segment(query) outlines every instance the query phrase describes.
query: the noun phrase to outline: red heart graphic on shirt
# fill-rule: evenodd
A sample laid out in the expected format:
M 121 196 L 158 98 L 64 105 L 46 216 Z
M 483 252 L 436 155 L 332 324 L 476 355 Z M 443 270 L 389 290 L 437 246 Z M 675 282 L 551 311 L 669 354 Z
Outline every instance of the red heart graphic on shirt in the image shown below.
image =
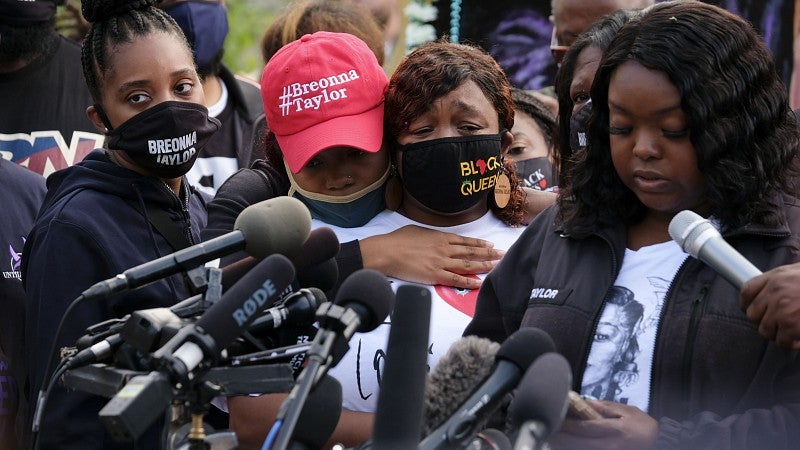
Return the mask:
M 474 316 L 478 292 L 478 289 L 472 290 L 440 285 L 436 285 L 435 290 L 440 297 L 448 304 L 457 310 L 470 317 Z M 479 279 L 476 275 L 467 275 L 468 278 Z

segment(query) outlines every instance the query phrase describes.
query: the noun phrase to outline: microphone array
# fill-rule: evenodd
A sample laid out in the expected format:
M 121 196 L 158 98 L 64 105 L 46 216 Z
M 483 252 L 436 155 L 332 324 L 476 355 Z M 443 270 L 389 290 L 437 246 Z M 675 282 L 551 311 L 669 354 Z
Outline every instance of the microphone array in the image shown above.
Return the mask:
M 285 326 L 310 327 L 316 320 L 333 335 L 341 334 L 347 338 L 331 340 L 338 344 L 327 351 L 341 352 L 351 334 L 383 321 L 391 308 L 393 295 L 385 277 L 356 272 L 343 283 L 336 305 L 327 300 L 324 291 L 334 287 L 339 277 L 335 258 L 340 244 L 333 230 L 322 228 L 311 231 L 310 213 L 302 203 L 290 197 L 278 197 L 248 207 L 238 216 L 233 232 L 135 267 L 89 288 L 76 301 L 97 301 L 138 288 L 175 273 L 197 270 L 198 266 L 242 249 L 250 256 L 219 271 L 224 294 L 211 301 L 201 294 L 179 302 L 174 307 L 135 311 L 127 316 L 91 326 L 77 344 L 79 352 L 59 365 L 39 403 L 36 416 L 41 417 L 51 385 L 66 372 L 65 381 L 74 380 L 77 388 L 108 396 L 109 386 L 125 383 L 98 414 L 112 436 L 120 440 L 134 440 L 166 410 L 171 402 L 186 398 L 203 398 L 226 393 L 223 386 L 208 390 L 209 380 L 236 379 L 232 371 L 228 378 L 218 370 L 230 365 L 234 344 L 247 336 L 255 342 Z M 333 326 L 334 316 L 343 321 L 343 326 Z M 322 372 L 314 377 L 315 385 L 324 377 Z M 373 300 L 368 293 L 383 294 Z M 375 288 L 380 282 L 385 285 L 383 290 Z M 202 396 L 193 391 L 206 390 Z
M 173 307 L 144 310 L 93 327 L 78 343 L 83 349 L 63 363 L 66 370 L 75 371 L 90 364 L 106 362 L 113 368 L 112 356 L 126 346 L 143 355 L 144 367 L 123 368 L 133 374 L 99 413 L 99 418 L 117 440 L 134 440 L 176 401 L 208 401 L 216 395 L 248 393 L 218 385 L 223 370 L 235 371 L 254 362 L 274 364 L 274 356 L 304 354 L 305 364 L 296 379 L 288 378 L 288 393 L 263 447 L 272 450 L 321 448 L 332 435 L 341 414 L 342 390 L 337 380 L 326 374 L 349 349 L 348 342 L 355 332 L 370 332 L 392 314 L 382 386 L 378 399 L 372 439 L 357 447 L 381 449 L 512 449 L 538 448 L 560 425 L 570 404 L 571 370 L 545 331 L 534 328 L 521 328 L 501 344 L 472 336 L 457 341 L 430 374 L 426 373 L 431 307 L 429 288 L 412 284 L 400 285 L 395 293 L 384 275 L 368 269 L 358 270 L 340 284 L 334 301 L 328 301 L 324 292 L 336 286 L 339 276 L 335 259 L 340 243 L 328 227 L 310 231 L 310 215 L 300 201 L 284 196 L 247 207 L 238 218 L 233 232 L 128 270 L 83 292 L 84 300 L 104 298 L 195 267 L 242 249 L 251 255 L 222 269 L 223 296 L 199 312 L 190 306 L 202 301 L 202 295 L 182 301 Z M 285 325 L 307 327 L 316 323 L 316 332 L 311 343 L 281 348 L 264 345 L 265 351 L 243 356 L 231 354 L 245 335 L 257 341 Z M 498 411 L 508 408 L 508 421 L 497 420 Z

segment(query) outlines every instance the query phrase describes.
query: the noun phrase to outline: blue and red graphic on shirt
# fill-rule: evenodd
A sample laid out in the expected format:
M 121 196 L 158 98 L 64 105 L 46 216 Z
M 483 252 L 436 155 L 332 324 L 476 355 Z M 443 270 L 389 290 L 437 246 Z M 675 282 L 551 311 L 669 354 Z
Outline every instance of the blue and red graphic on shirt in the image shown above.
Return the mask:
M 77 131 L 73 132 L 71 141 L 69 145 L 59 131 L 49 130 L 29 133 L 0 134 L 0 153 L 3 157 L 44 176 L 79 162 L 89 153 L 96 148 L 102 147 L 104 136 L 94 133 Z

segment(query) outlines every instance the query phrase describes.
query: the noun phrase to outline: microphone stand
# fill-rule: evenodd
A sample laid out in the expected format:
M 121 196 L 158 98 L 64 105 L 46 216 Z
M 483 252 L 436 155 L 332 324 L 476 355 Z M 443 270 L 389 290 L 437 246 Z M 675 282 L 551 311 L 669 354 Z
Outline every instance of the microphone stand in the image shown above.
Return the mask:
M 333 361 L 338 362 L 349 347 L 346 343 L 361 323 L 359 317 L 353 310 L 326 301 L 317 310 L 317 318 L 320 322 L 320 328 L 307 352 L 308 363 L 300 373 L 293 388 L 282 404 L 273 428 L 278 427 L 274 442 L 269 442 L 270 436 L 266 440 L 262 449 L 286 450 L 290 443 L 291 437 L 305 402 L 314 386 L 325 374 Z M 345 346 L 336 346 L 340 342 L 344 342 Z M 345 340 L 340 341 L 340 337 Z

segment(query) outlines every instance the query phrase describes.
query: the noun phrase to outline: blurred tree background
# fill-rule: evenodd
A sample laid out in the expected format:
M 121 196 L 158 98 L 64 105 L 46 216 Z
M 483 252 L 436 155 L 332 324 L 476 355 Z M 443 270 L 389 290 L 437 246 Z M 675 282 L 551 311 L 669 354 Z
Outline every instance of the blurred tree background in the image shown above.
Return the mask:
M 229 27 L 229 33 L 225 42 L 225 53 L 223 59 L 224 63 L 235 73 L 241 74 L 259 80 L 263 64 L 259 47 L 261 38 L 266 29 L 287 4 L 287 0 L 226 0 L 225 3 L 228 9 Z

